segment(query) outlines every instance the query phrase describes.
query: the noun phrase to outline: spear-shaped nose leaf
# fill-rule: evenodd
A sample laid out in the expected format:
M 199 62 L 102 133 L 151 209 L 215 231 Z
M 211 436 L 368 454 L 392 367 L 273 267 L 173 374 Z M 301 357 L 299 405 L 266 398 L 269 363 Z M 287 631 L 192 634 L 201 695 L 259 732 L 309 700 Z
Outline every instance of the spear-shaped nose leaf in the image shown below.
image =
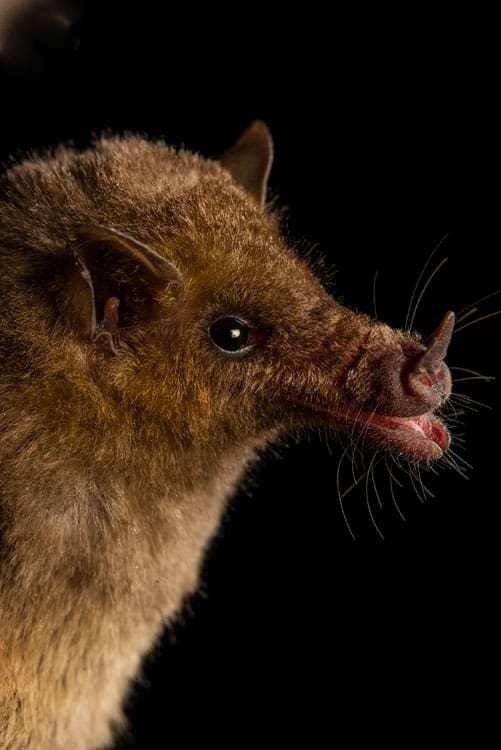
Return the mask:
M 434 394 L 437 399 L 442 400 L 450 394 L 450 373 L 444 362 L 455 324 L 455 314 L 449 311 L 445 314 L 437 328 L 432 335 L 429 345 L 426 350 L 414 357 L 410 365 L 405 370 L 403 374 L 405 386 L 416 395 L 428 400 Z

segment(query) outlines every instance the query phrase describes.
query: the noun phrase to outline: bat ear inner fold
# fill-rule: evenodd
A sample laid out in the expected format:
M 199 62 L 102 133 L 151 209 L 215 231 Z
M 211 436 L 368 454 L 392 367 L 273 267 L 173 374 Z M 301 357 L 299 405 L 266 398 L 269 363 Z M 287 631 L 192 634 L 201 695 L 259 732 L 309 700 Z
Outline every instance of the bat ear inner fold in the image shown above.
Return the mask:
M 77 242 L 86 245 L 98 243 L 111 243 L 140 263 L 143 271 L 150 274 L 152 282 L 164 283 L 175 281 L 184 291 L 184 285 L 182 276 L 178 269 L 169 261 L 145 244 L 126 233 L 108 226 L 96 224 L 82 224 L 75 228 Z
M 92 340 L 101 344 L 106 347 L 115 354 L 118 354 L 119 338 L 119 324 L 118 309 L 120 302 L 118 298 L 114 297 L 109 297 L 105 303 L 103 320 L 96 327 Z
M 102 225 L 83 224 L 74 228 L 75 237 L 71 245 L 73 260 L 69 268 L 65 290 L 64 308 L 72 329 L 81 338 L 104 345 L 116 354 L 122 328 L 131 329 L 152 320 L 166 318 L 172 315 L 172 304 L 177 305 L 185 295 L 183 276 L 173 264 L 157 252 L 133 237 L 119 230 Z

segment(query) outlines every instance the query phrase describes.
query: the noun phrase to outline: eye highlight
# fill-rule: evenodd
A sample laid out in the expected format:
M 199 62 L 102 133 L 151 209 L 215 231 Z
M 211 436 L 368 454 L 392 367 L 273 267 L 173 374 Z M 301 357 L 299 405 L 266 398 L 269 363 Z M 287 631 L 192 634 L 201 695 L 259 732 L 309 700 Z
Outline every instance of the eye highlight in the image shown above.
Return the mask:
M 252 344 L 251 330 L 248 324 L 238 318 L 230 316 L 220 318 L 212 323 L 209 328 L 209 334 L 214 344 L 224 352 L 235 353 L 248 349 Z

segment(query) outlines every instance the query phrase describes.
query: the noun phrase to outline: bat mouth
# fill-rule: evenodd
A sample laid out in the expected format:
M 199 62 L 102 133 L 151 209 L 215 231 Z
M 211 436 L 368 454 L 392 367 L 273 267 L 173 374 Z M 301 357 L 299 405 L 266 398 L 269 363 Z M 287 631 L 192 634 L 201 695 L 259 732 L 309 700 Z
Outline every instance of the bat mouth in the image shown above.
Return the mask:
M 356 428 L 365 435 L 370 442 L 378 447 L 383 447 L 393 454 L 404 458 L 425 461 L 434 461 L 440 458 L 449 447 L 451 442 L 450 434 L 442 420 L 431 411 L 420 415 L 407 417 L 389 416 L 350 407 L 330 409 L 314 406 L 314 410 L 326 414 L 349 431 Z
M 390 450 L 414 459 L 431 461 L 439 459 L 449 447 L 451 442 L 449 433 L 443 422 L 431 412 L 411 417 L 390 417 L 374 413 L 367 413 L 356 420 L 361 421 L 367 431 L 373 434 L 376 439 L 383 439 Z

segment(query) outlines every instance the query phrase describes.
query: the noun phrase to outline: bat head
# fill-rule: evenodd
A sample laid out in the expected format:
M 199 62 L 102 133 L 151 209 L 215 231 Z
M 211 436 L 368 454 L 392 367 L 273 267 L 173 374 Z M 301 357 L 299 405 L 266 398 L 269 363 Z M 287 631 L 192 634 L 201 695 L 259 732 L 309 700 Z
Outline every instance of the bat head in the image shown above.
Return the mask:
M 23 236 L 29 262 L 20 271 L 24 283 L 43 300 L 43 325 L 39 320 L 38 333 L 44 340 L 44 378 L 64 378 L 84 390 L 73 401 L 75 411 L 94 412 L 100 434 L 125 433 L 125 422 L 155 424 L 158 445 L 195 456 L 203 453 L 205 462 L 230 446 L 263 444 L 283 433 L 318 425 L 364 433 L 368 440 L 401 457 L 429 461 L 440 457 L 449 446 L 449 434 L 435 412 L 449 396 L 452 379 L 443 361 L 454 324 L 453 313 L 447 313 L 426 348 L 417 335 L 393 329 L 339 304 L 327 293 L 314 271 L 285 244 L 276 215 L 266 209 L 266 187 L 273 151 L 268 129 L 256 121 L 217 162 L 135 137 L 102 140 L 84 154 L 62 148 L 53 159 L 28 161 L 8 173 L 6 218 Z

